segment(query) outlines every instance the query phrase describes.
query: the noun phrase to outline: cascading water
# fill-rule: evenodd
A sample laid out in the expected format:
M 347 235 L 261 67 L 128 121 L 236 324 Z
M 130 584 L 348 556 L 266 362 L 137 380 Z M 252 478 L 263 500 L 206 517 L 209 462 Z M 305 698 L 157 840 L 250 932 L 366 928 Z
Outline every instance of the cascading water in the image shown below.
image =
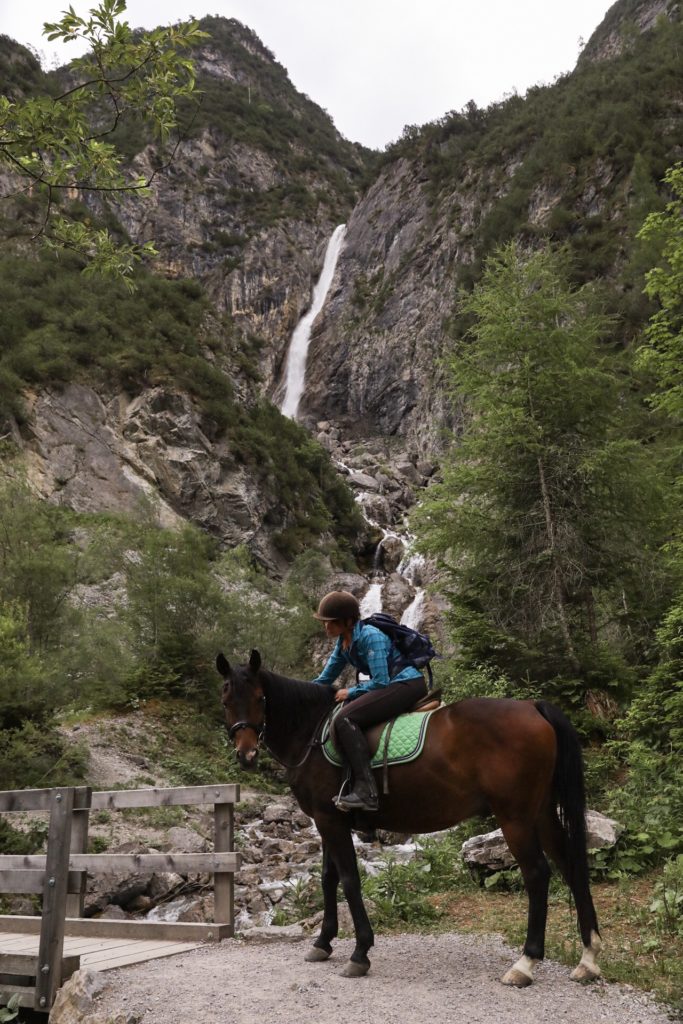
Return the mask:
M 343 224 L 337 227 L 329 240 L 320 277 L 315 286 L 310 307 L 297 325 L 292 335 L 286 360 L 284 394 L 280 408 L 282 414 L 296 420 L 301 398 L 304 392 L 307 357 L 312 327 L 324 304 L 332 282 L 344 240 L 345 228 Z M 364 506 L 372 500 L 372 494 L 362 491 L 355 497 L 368 523 L 382 530 L 383 537 L 376 550 L 375 561 L 367 590 L 361 602 L 361 617 L 365 618 L 383 609 L 383 588 L 387 577 L 382 568 L 382 543 L 389 538 L 395 538 L 407 543 L 408 550 L 412 537 L 379 527 L 371 517 Z M 423 557 L 414 555 L 404 559 L 397 571 L 407 579 L 413 588 L 414 599 L 404 611 L 400 621 L 414 628 L 418 628 L 424 611 L 425 593 L 422 587 L 419 571 L 424 561 Z M 337 458 L 335 462 L 338 468 L 347 475 L 352 472 L 351 467 Z
M 342 247 L 345 230 L 345 224 L 337 226 L 328 244 L 320 277 L 314 289 L 310 308 L 299 322 L 293 333 L 288 352 L 285 375 L 285 393 L 280 409 L 282 414 L 292 419 L 296 419 L 299 405 L 304 389 L 307 356 L 312 326 L 323 306 L 333 278 L 338 258 Z
M 370 584 L 360 604 L 360 612 L 361 618 L 366 618 L 374 614 L 382 611 L 382 590 L 383 584 L 380 582 L 375 582 Z

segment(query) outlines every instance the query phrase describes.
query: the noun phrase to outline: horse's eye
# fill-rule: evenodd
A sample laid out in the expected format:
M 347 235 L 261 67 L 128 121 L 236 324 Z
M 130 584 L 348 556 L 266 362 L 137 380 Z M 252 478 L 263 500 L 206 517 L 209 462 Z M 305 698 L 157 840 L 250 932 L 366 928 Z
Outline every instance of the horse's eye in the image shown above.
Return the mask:
M 258 698 L 258 702 L 261 704 L 265 704 L 265 701 L 266 699 L 264 695 L 262 695 Z

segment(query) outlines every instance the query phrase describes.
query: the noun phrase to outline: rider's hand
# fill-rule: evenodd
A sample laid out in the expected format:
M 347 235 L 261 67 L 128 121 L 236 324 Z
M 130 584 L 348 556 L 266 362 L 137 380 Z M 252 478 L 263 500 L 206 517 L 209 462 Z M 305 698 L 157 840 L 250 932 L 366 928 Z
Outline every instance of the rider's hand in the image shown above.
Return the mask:
M 336 691 L 335 699 L 338 703 L 346 700 L 348 696 L 348 689 L 343 688 Z

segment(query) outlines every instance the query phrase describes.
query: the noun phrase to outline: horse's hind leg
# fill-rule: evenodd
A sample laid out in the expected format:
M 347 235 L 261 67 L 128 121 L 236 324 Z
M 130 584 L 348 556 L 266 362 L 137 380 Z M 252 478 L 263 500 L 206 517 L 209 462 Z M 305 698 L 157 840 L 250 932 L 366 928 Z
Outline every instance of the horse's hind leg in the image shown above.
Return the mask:
M 500 824 L 509 848 L 521 870 L 528 898 L 528 916 L 527 933 L 522 956 L 506 973 L 501 980 L 504 984 L 524 988 L 532 983 L 534 965 L 544 957 L 544 950 L 550 869 L 534 826 L 525 821 L 515 820 Z
M 323 841 L 323 857 L 321 883 L 324 902 L 323 918 L 320 933 L 305 957 L 306 962 L 321 962 L 327 960 L 332 952 L 331 941 L 337 936 L 338 930 L 337 895 L 339 876 L 336 865 L 330 854 L 328 844 Z
M 544 813 L 540 823 L 541 841 L 545 850 L 557 866 L 572 894 L 576 906 L 579 930 L 584 947 L 580 962 L 571 974 L 573 980 L 584 982 L 590 981 L 600 976 L 601 971 L 596 959 L 602 946 L 598 928 L 597 917 L 590 889 L 587 862 L 576 865 L 568 855 L 566 838 L 555 809 L 551 807 Z

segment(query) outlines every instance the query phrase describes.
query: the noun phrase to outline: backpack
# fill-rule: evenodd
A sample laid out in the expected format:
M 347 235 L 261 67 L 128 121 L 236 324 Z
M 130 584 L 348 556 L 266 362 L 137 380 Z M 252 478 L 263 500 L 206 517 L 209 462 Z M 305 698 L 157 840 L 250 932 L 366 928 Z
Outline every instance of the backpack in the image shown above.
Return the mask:
M 441 657 L 434 648 L 428 636 L 398 622 L 390 615 L 380 612 L 361 620 L 361 624 L 373 626 L 388 636 L 399 653 L 391 657 L 389 666 L 390 674 L 394 675 L 409 665 L 421 670 L 426 667 L 429 679 L 428 690 L 433 688 L 433 676 L 431 667 L 429 663 L 432 659 Z

